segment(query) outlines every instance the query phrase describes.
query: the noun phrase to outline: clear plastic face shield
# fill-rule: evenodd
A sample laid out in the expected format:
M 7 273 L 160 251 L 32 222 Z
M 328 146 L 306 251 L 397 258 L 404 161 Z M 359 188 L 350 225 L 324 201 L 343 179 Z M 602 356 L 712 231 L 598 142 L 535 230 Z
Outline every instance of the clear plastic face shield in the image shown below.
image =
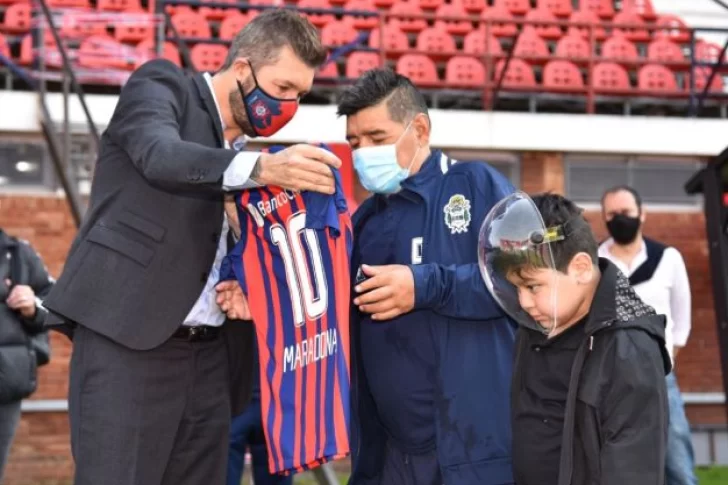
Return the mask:
M 557 327 L 558 289 L 558 276 L 552 256 L 551 244 L 565 238 L 561 227 L 545 228 L 540 212 L 530 197 L 522 192 L 516 192 L 495 205 L 484 220 L 480 230 L 478 252 L 480 270 L 488 290 L 505 312 L 521 325 L 551 335 Z

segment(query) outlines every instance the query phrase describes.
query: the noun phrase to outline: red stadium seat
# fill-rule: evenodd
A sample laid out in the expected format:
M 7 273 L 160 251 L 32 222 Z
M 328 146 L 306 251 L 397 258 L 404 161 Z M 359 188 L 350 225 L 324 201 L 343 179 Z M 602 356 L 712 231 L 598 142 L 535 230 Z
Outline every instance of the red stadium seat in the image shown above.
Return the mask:
M 0 55 L 2 55 L 5 57 L 10 57 L 10 47 L 5 37 L 1 32 L 0 34 Z
M 219 38 L 225 40 L 231 40 L 239 33 L 242 28 L 250 22 L 251 18 L 250 14 L 255 12 L 251 11 L 246 14 L 237 12 L 231 15 L 229 15 L 224 19 L 220 25 L 219 34 Z
M 654 32 L 655 38 L 665 38 L 677 43 L 685 43 L 690 41 L 690 33 L 687 29 L 687 25 L 678 17 L 673 15 L 662 15 L 657 18 L 656 26 L 664 27 L 661 29 Z
M 388 9 L 392 7 L 396 2 L 398 0 L 372 0 L 374 5 L 378 8 L 384 9 Z
M 716 63 L 720 61 L 720 56 L 722 51 L 722 47 L 718 44 L 707 42 L 703 40 L 696 41 L 695 54 L 695 59 L 699 61 L 704 62 Z
M 585 25 L 573 25 L 568 27 L 567 35 L 577 34 L 583 36 L 587 41 L 590 39 L 591 31 L 593 30 L 594 40 L 600 41 L 607 38 L 606 30 L 600 26 L 601 22 L 596 13 L 586 10 L 581 10 L 573 13 L 570 18 L 569 22 L 572 23 L 585 24 L 595 26 L 590 28 Z
M 588 11 L 592 12 L 599 17 L 603 19 L 611 19 L 615 13 L 612 0 L 579 0 L 579 11 Z
M 131 49 L 105 34 L 104 35 L 92 36 L 87 38 L 82 41 L 78 50 L 78 64 L 83 67 L 90 69 L 103 69 L 107 68 L 124 69 L 134 69 L 136 64 L 130 50 Z
M 194 46 L 190 49 L 190 55 L 192 63 L 197 70 L 201 72 L 217 72 L 224 64 L 228 51 L 228 47 L 223 45 L 199 43 Z
M 538 0 L 537 5 L 537 9 L 546 9 L 550 11 L 554 16 L 563 18 L 567 18 L 571 16 L 573 9 L 571 0 Z
M 35 57 L 33 46 L 32 34 L 26 34 L 22 39 L 21 43 L 19 61 L 20 65 L 31 65 Z M 58 52 L 54 39 L 51 35 L 44 35 L 43 39 L 45 43 L 45 50 L 44 54 L 47 56 L 50 52 Z M 40 57 L 40 51 L 36 54 Z
M 236 0 L 201 0 L 204 4 L 199 8 L 198 13 L 210 21 L 220 21 L 224 19 L 229 15 L 236 15 L 239 11 L 235 6 Z M 230 8 L 208 7 L 203 5 L 206 3 L 227 3 L 231 4 Z
M 427 21 L 423 18 L 416 17 L 423 14 L 417 5 L 413 3 L 407 3 L 401 2 L 395 4 L 388 12 L 392 14 L 399 14 L 406 15 L 403 17 L 390 17 L 390 24 L 397 26 L 404 32 L 419 32 L 427 28 Z
M 488 45 L 487 54 L 492 56 L 497 55 L 502 55 L 503 53 L 502 47 L 499 41 L 491 34 L 487 44 L 484 29 L 481 29 L 473 31 L 464 38 L 463 47 L 463 53 L 479 56 L 486 55 L 486 45 Z
M 529 26 L 523 29 L 523 31 L 519 37 L 514 48 L 514 56 L 520 58 L 524 57 L 533 58 L 545 58 L 551 56 L 547 45 L 545 41 L 539 37 L 535 30 Z
M 154 25 L 149 22 L 143 23 L 119 22 L 114 29 L 114 36 L 117 41 L 137 44 L 142 41 L 153 37 L 155 30 Z
M 397 61 L 396 68 L 396 72 L 407 77 L 417 85 L 425 87 L 432 87 L 437 85 L 439 81 L 435 64 L 430 58 L 422 54 L 408 54 L 403 56 Z
M 590 57 L 590 47 L 588 41 L 584 39 L 581 35 L 575 34 L 571 34 L 564 37 L 556 44 L 555 55 L 559 57 L 563 57 L 573 59 L 580 59 L 585 60 Z
M 543 8 L 539 8 L 530 11 L 526 14 L 525 19 L 531 21 L 542 21 L 546 23 L 542 24 L 531 24 L 526 26 L 535 30 L 542 39 L 555 40 L 561 38 L 563 33 L 558 25 L 548 24 L 548 23 L 557 21 L 556 17 L 548 10 Z
M 605 60 L 614 61 L 634 61 L 639 58 L 639 54 L 635 45 L 624 37 L 620 36 L 614 36 L 606 40 L 602 45 L 601 55 Z
M 456 50 L 456 45 L 454 39 L 445 31 L 437 27 L 432 27 L 424 30 L 418 34 L 416 45 L 416 50 L 424 52 L 431 56 L 436 56 L 445 54 L 445 58 L 453 54 Z
M 356 30 L 371 30 L 377 27 L 379 23 L 379 20 L 377 16 L 347 15 L 342 18 L 351 24 Z M 377 11 L 370 0 L 351 0 L 344 6 L 345 10 L 377 13 Z
M 30 30 L 31 22 L 31 3 L 16 3 L 8 7 L 5 12 L 4 22 L 1 29 L 9 33 L 14 33 L 16 34 L 28 32 Z
M 513 17 L 509 11 L 503 8 L 491 8 L 483 11 L 480 18 L 483 20 L 489 21 L 489 26 L 484 22 L 480 24 L 480 27 L 484 28 L 489 34 L 498 37 L 514 37 L 518 31 L 517 25 L 509 21 L 513 19 Z
M 330 47 L 336 47 L 350 43 L 356 39 L 358 34 L 355 28 L 347 22 L 340 20 L 335 20 L 325 25 L 321 31 L 321 39 L 323 44 Z
M 509 11 L 511 14 L 520 16 L 521 15 L 525 15 L 531 8 L 529 0 L 495 0 L 493 4 L 495 8 L 503 8 Z
M 636 12 L 623 11 L 614 16 L 613 22 L 615 24 L 631 25 L 628 27 L 615 27 L 612 35 L 618 34 L 623 36 L 629 40 L 635 42 L 648 42 L 650 39 L 650 33 L 645 29 L 640 27 L 645 24 L 641 17 Z
M 381 63 L 381 58 L 379 54 L 374 52 L 353 52 L 347 57 L 345 77 L 353 79 L 357 78 L 366 71 L 380 67 Z
M 90 4 L 88 0 L 49 0 L 48 3 L 49 7 L 54 8 L 71 8 L 86 9 L 90 7 Z
M 579 68 L 574 64 L 568 61 L 559 60 L 549 61 L 544 68 L 543 73 L 543 85 L 547 90 L 554 91 L 560 91 L 581 92 L 584 87 L 584 82 Z
M 694 87 L 696 92 L 702 92 L 707 84 L 712 69 L 705 67 L 696 67 L 694 71 Z M 720 73 L 717 73 L 711 82 L 708 92 L 713 92 L 722 93 L 724 88 L 724 82 Z M 686 80 L 686 90 L 689 91 L 690 87 L 689 80 Z
M 676 79 L 672 71 L 663 65 L 652 64 L 648 64 L 639 69 L 637 78 L 638 80 L 638 88 L 647 91 L 665 93 L 669 93 L 678 91 Z
M 520 59 L 511 59 L 502 81 L 502 86 L 507 88 L 516 89 L 534 89 L 537 85 L 533 69 L 528 63 Z M 496 68 L 495 81 L 499 79 L 504 69 L 506 60 L 504 59 L 496 63 Z
M 445 4 L 437 8 L 436 15 L 442 19 L 437 19 L 434 26 L 444 30 L 453 35 L 465 35 L 473 30 L 473 25 L 472 21 L 468 19 L 468 14 L 459 4 Z M 444 20 L 445 17 L 456 17 L 467 18 L 464 20 Z
M 409 42 L 406 34 L 393 25 L 385 25 L 381 35 L 383 38 L 383 43 L 381 48 L 387 51 L 395 51 L 396 55 L 400 55 L 404 51 L 409 50 Z M 380 29 L 378 28 L 372 30 L 369 36 L 368 46 L 377 49 L 380 49 Z
M 156 58 L 155 44 L 153 39 L 148 39 L 137 45 L 136 49 L 140 54 L 141 60 L 140 65 L 148 60 Z M 176 46 L 171 42 L 165 42 L 163 45 L 161 57 L 168 60 L 178 66 L 181 66 L 180 54 Z
M 646 21 L 653 21 L 657 19 L 657 16 L 652 5 L 651 0 L 622 0 L 622 12 L 636 12 L 640 17 Z
M 69 22 L 60 24 L 60 35 L 65 39 L 82 39 L 94 35 L 106 35 L 107 25 L 105 22 Z M 126 22 L 119 22 L 115 27 L 117 34 L 120 28 L 128 26 Z M 46 35 L 52 35 L 49 31 Z M 148 27 L 152 27 L 151 23 Z
M 416 2 L 421 10 L 425 11 L 426 10 L 435 10 L 445 3 L 444 0 L 417 0 Z
M 666 38 L 661 38 L 653 41 L 648 45 L 647 52 L 647 57 L 650 61 L 660 63 L 684 62 L 685 58 L 681 49 L 679 46 Z
M 446 66 L 445 79 L 447 85 L 454 87 L 480 87 L 485 85 L 486 79 L 486 70 L 484 65 L 477 59 L 471 57 L 455 56 L 448 61 Z
M 175 28 L 180 37 L 187 38 L 197 38 L 206 39 L 211 37 L 211 32 L 209 24 L 201 14 L 192 12 L 176 13 L 171 19 L 172 24 Z
M 325 63 L 324 67 L 319 69 L 316 73 L 316 78 L 319 79 L 323 78 L 326 79 L 338 78 L 339 76 L 337 64 L 336 62 L 330 62 L 326 64 Z
M 486 0 L 459 0 L 460 4 L 466 12 L 473 13 L 480 13 L 488 8 Z
M 335 19 L 334 15 L 330 13 L 302 13 L 315 27 L 321 28 Z M 331 7 L 327 0 L 300 0 L 297 5 L 298 8 L 323 9 L 330 9 Z
M 628 73 L 625 68 L 616 63 L 608 62 L 605 62 L 595 65 L 591 73 L 591 83 L 597 93 L 618 93 L 627 94 L 631 89 Z
M 98 10 L 102 11 L 125 12 L 139 12 L 143 11 L 139 0 L 98 0 L 96 5 Z

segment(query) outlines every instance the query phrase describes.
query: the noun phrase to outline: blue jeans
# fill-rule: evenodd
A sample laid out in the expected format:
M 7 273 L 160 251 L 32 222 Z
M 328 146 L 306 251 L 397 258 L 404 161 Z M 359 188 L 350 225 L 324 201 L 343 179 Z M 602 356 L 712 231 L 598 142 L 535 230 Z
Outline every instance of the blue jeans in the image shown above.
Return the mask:
M 698 483 L 695 473 L 695 463 L 690 428 L 685 412 L 683 403 L 677 381 L 673 372 L 666 377 L 669 409 L 669 422 L 666 461 L 666 485 L 697 485 Z
M 227 485 L 240 485 L 243 473 L 246 448 L 250 448 L 252 459 L 252 471 L 255 485 L 293 485 L 292 477 L 272 475 L 268 472 L 268 456 L 261 416 L 261 407 L 259 398 L 254 398 L 250 404 L 243 413 L 233 418 L 230 433 L 230 441 L 227 480 Z

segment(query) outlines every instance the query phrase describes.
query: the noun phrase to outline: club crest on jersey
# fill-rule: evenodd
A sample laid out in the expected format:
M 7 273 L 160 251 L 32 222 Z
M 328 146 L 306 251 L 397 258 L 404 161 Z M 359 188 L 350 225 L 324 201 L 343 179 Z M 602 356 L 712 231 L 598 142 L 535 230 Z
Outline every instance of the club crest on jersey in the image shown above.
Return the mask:
M 445 223 L 451 231 L 451 234 L 466 233 L 471 221 L 470 201 L 460 194 L 452 195 L 443 210 Z

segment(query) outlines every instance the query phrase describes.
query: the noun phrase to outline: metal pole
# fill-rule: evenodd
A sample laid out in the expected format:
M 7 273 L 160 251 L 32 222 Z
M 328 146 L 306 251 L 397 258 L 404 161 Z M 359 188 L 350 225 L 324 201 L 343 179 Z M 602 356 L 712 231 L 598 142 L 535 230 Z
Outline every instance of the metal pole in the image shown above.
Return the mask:
M 70 154 L 71 150 L 71 141 L 69 107 L 70 87 L 68 77 L 64 71 L 62 80 L 63 86 L 63 145 L 63 161 L 72 178 L 71 182 L 78 185 L 77 173 L 72 163 Z
M 38 0 L 44 15 L 48 23 L 55 42 L 62 60 L 64 70 L 69 77 L 71 85 L 78 98 L 87 119 L 89 130 L 95 143 L 97 153 L 100 147 L 100 138 L 96 127 L 91 116 L 90 111 L 87 105 L 82 87 L 78 82 L 61 39 L 52 17 L 52 13 L 49 8 L 45 0 Z
M 722 375 L 724 391 L 728 396 L 728 236 L 724 232 L 727 212 L 723 202 L 724 189 L 721 174 L 722 169 L 728 162 L 728 149 L 715 161 L 711 162 L 703 174 L 703 189 L 705 217 L 709 248 L 714 307 L 718 334 L 718 338 L 722 367 Z M 728 417 L 728 399 L 726 405 L 726 413 Z

